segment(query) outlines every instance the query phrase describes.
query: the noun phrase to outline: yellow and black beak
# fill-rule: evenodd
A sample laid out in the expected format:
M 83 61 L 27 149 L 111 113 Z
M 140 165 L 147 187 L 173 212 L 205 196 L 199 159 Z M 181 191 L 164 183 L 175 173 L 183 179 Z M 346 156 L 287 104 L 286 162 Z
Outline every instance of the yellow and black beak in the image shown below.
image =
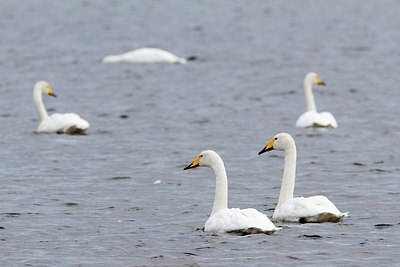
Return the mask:
M 56 95 L 51 87 L 49 86 L 47 90 L 47 94 L 51 96 L 56 97 Z
M 275 139 L 273 137 L 267 144 L 258 154 L 259 155 L 263 154 L 264 153 L 274 149 L 273 147 Z
M 193 162 L 183 169 L 185 170 L 198 167 L 200 163 L 200 156 L 197 156 Z
M 327 84 L 319 77 L 318 76 L 315 80 L 316 84 L 320 85 L 324 85 L 323 86 Z

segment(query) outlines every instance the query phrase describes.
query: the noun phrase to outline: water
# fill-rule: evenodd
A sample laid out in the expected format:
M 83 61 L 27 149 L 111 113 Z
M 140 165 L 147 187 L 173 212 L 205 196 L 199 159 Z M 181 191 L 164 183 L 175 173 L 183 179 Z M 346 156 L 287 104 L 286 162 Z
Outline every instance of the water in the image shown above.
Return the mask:
M 1 165 L 0 170 L 0 266 L 59 266 L 63 265 L 106 266 L 166 265 L 181 266 L 297 266 L 301 265 L 390 266 L 399 262 L 399 165 L 398 72 L 400 65 L 400 4 L 396 1 L 344 1 L 326 2 L 304 1 L 128 1 L 7 1 L 0 2 L 0 74 Z M 250 236 L 214 235 L 200 231 L 211 210 L 215 185 L 212 173 L 207 169 L 181 170 L 203 149 L 215 149 L 226 163 L 229 180 L 229 207 L 253 207 L 263 211 L 271 217 L 278 197 L 283 165 L 282 153 L 272 152 L 258 157 L 257 153 L 277 132 L 290 132 L 295 138 L 298 150 L 296 196 L 326 195 L 343 211 L 352 214 L 343 223 L 314 225 L 278 224 L 284 228 L 273 236 L 256 235 Z M 34 133 L 38 123 L 32 100 L 32 88 L 41 78 L 49 81 L 59 98 L 45 98 L 46 107 L 52 112 L 76 112 L 92 124 L 87 136 L 39 135 Z M 329 86 L 314 90 L 318 109 L 333 112 L 340 127 L 334 130 L 295 129 L 293 125 L 305 108 L 302 81 L 308 71 L 317 71 Z M 105 55 L 122 53 L 142 46 L 153 46 L 170 50 L 180 56 L 197 55 L 199 60 L 186 65 L 159 65 L 101 64 L 99 60 Z

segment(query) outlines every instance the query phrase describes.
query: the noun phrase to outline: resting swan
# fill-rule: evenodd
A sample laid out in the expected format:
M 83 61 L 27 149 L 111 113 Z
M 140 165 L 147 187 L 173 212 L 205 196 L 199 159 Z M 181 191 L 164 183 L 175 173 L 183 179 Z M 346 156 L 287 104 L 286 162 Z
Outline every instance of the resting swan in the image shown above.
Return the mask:
M 326 222 L 338 222 L 343 220 L 347 213 L 341 213 L 332 202 L 328 200 L 325 196 L 299 197 L 293 198 L 293 195 L 295 183 L 296 161 L 296 145 L 291 135 L 284 133 L 280 133 L 270 140 L 267 144 L 258 154 L 260 155 L 265 152 L 272 150 L 283 150 L 285 154 L 285 161 L 283 177 L 278 202 L 273 215 L 273 220 L 277 221 L 298 222 L 302 223 L 311 222 L 317 223 Z
M 103 58 L 102 63 L 115 63 L 119 62 L 138 63 L 166 63 L 185 64 L 189 60 L 195 60 L 197 57 L 190 57 L 186 59 L 184 58 L 180 58 L 170 52 L 161 49 L 155 48 L 141 48 L 119 55 L 110 55 Z
M 51 96 L 56 97 L 52 89 L 47 82 L 43 81 L 38 81 L 35 86 L 33 93 L 33 98 L 36 109 L 40 119 L 40 123 L 37 129 L 37 133 L 56 133 L 79 134 L 83 134 L 89 127 L 89 123 L 85 120 L 80 117 L 76 114 L 72 113 L 60 114 L 53 114 L 49 117 L 43 103 L 42 95 L 46 94 Z
M 315 83 L 319 85 L 325 85 L 324 81 L 315 73 L 311 72 L 312 73 L 307 74 L 304 80 L 304 87 L 306 99 L 307 111 L 301 115 L 298 119 L 296 123 L 296 127 L 324 127 L 337 128 L 338 126 L 336 121 L 332 114 L 328 112 L 324 112 L 318 113 L 316 107 L 312 90 L 312 85 Z
M 255 209 L 251 208 L 247 209 L 242 209 L 234 208 L 228 209 L 227 204 L 228 192 L 227 177 L 223 161 L 217 153 L 211 150 L 207 150 L 200 153 L 191 164 L 187 166 L 184 170 L 199 167 L 208 167 L 212 169 L 216 176 L 216 187 L 214 203 L 211 215 L 205 224 L 204 229 L 207 232 L 215 232 L 219 233 L 224 232 L 249 233 L 260 233 L 271 234 L 277 230 L 275 226 L 266 215 L 259 212 Z

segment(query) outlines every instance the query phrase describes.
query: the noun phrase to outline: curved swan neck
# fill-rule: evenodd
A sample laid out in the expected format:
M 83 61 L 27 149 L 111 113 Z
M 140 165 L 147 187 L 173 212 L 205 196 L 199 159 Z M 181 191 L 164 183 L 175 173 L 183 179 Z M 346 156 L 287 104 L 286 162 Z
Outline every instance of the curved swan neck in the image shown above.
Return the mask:
M 214 203 L 211 216 L 220 210 L 225 209 L 227 208 L 228 194 L 227 176 L 223 161 L 219 157 L 211 167 L 213 170 L 216 176 L 216 187 L 215 194 Z
M 33 98 L 35 106 L 41 122 L 47 118 L 48 116 L 48 114 L 44 106 L 42 96 L 41 88 L 37 86 L 35 86 L 34 91 L 34 96 Z
M 304 85 L 306 101 L 307 111 L 316 112 L 318 112 L 317 111 L 314 98 L 312 91 L 312 82 L 308 79 L 306 78 L 304 81 Z
M 289 200 L 293 198 L 294 189 L 295 183 L 296 163 L 296 159 L 297 155 L 296 148 L 294 141 L 293 142 L 289 148 L 285 149 L 285 161 L 284 170 L 281 187 L 278 201 L 277 208 L 281 205 L 285 203 Z

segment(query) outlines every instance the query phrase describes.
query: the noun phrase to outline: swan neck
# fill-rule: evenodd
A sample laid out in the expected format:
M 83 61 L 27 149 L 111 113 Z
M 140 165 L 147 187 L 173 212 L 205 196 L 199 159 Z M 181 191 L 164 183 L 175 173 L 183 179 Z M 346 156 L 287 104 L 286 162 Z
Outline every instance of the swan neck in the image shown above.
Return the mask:
M 35 87 L 34 90 L 34 102 L 37 112 L 39 116 L 40 122 L 41 122 L 47 118 L 48 116 L 48 114 L 44 106 L 42 97 L 42 93 L 40 89 L 40 88 Z
M 295 184 L 296 162 L 296 147 L 294 143 L 293 143 L 291 147 L 285 150 L 285 159 L 284 170 L 281 187 L 278 201 L 277 208 L 281 205 L 287 202 L 288 200 L 293 199 L 293 196 Z
M 212 215 L 221 210 L 227 208 L 228 194 L 227 176 L 223 161 L 222 163 L 222 160 L 218 160 L 215 165 L 211 167 L 213 170 L 216 176 L 216 187 L 215 194 L 214 203 L 211 216 Z
M 306 100 L 307 111 L 313 112 L 317 112 L 317 111 L 313 94 L 312 89 L 312 84 L 309 80 L 305 80 L 304 83 L 305 94 Z

